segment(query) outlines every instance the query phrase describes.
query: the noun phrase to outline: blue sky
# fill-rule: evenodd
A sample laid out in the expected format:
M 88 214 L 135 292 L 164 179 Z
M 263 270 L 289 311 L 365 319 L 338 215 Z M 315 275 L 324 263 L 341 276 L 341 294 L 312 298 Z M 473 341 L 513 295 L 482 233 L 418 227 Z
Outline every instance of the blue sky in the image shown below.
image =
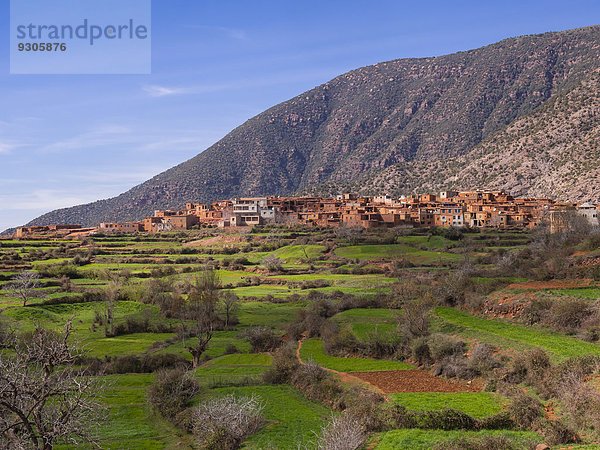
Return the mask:
M 0 212 L 0 230 L 25 223 L 46 211 L 114 196 L 168 168 L 195 156 L 246 120 L 264 110 L 351 69 L 391 59 L 439 55 L 478 47 L 512 36 L 573 28 L 600 23 L 600 1 L 579 1 L 420 1 L 261 1 L 153 0 L 152 5 L 152 75 L 9 75 L 9 1 L 0 2 Z

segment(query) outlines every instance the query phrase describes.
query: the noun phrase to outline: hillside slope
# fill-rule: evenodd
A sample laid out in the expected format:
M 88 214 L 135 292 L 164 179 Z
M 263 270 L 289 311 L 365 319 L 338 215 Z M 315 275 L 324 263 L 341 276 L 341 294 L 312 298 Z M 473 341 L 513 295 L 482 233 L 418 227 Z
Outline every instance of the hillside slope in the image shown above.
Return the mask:
M 34 220 L 29 224 L 68 223 L 95 224 L 102 221 L 140 219 L 155 209 L 180 207 L 185 201 L 206 201 L 243 195 L 288 194 L 326 183 L 342 184 L 366 177 L 375 181 L 386 173 L 396 182 L 390 171 L 397 171 L 399 165 L 418 168 L 449 159 L 461 164 L 457 158 L 470 152 L 481 142 L 517 119 L 525 117 L 553 96 L 571 88 L 600 66 L 600 26 L 513 38 L 479 49 L 433 58 L 395 60 L 357 69 L 272 108 L 249 120 L 199 155 L 114 198 L 51 212 Z M 425 179 L 421 184 L 413 184 L 412 188 L 423 191 L 429 180 Z M 543 182 L 536 193 L 550 195 Z
M 372 177 L 363 179 L 354 185 L 355 189 L 364 193 L 384 190 L 398 193 L 430 191 L 434 192 L 444 189 L 459 189 L 467 190 L 480 188 L 503 189 L 520 196 L 552 197 L 564 201 L 599 201 L 600 192 L 600 70 L 595 70 L 581 82 L 565 92 L 554 96 L 531 113 L 515 121 L 504 129 L 488 138 L 465 155 L 438 161 L 401 163 L 388 168 Z

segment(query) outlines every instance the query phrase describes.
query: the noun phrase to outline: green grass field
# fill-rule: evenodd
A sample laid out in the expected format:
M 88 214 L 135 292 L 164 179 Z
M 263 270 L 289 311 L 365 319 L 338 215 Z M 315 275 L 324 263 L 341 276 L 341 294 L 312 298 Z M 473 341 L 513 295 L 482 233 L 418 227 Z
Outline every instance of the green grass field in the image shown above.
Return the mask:
M 325 252 L 326 248 L 321 245 L 292 245 L 288 246 L 282 247 L 272 252 L 271 254 L 281 259 L 289 264 L 294 263 L 301 260 L 317 258 Z
M 475 338 L 494 345 L 521 350 L 528 348 L 539 347 L 550 352 L 558 359 L 564 359 L 574 356 L 582 356 L 590 354 L 600 355 L 600 346 L 579 340 L 573 337 L 512 324 L 473 316 L 461 311 L 446 307 L 438 307 L 433 310 L 435 315 L 454 325 L 459 326 L 454 330 L 462 336 Z
M 393 310 L 377 308 L 368 309 L 366 308 L 356 308 L 338 313 L 331 319 L 340 324 L 350 324 L 354 335 L 359 339 L 364 341 L 371 335 L 375 333 L 386 334 L 397 332 L 397 315 L 400 310 Z
M 303 444 L 309 444 L 314 437 L 314 433 L 318 433 L 326 422 L 334 413 L 324 406 L 307 400 L 292 387 L 283 385 L 279 386 L 259 386 L 220 388 L 212 390 L 216 395 L 255 395 L 261 398 L 265 405 L 264 414 L 269 423 L 245 442 L 245 448 L 260 449 L 296 449 Z
M 508 403 L 506 399 L 498 394 L 482 392 L 458 392 L 456 393 L 397 393 L 389 394 L 392 401 L 405 407 L 410 410 L 441 410 L 445 408 L 451 408 L 456 409 L 477 418 L 483 418 L 500 412 Z
M 246 379 L 251 379 L 255 381 L 259 381 L 262 374 L 270 367 L 272 359 L 271 355 L 261 354 L 231 354 L 216 358 L 205 363 L 194 372 L 200 382 L 211 384 L 220 383 L 234 382 Z
M 356 308 L 337 313 L 332 319 L 339 322 L 351 322 L 384 323 L 393 323 L 397 321 L 396 317 L 400 311 L 381 308 Z
M 364 358 L 346 358 L 330 356 L 326 354 L 323 348 L 323 343 L 319 340 L 311 339 L 303 342 L 300 352 L 301 359 L 306 362 L 313 361 L 324 367 L 343 372 L 364 371 L 397 370 L 411 369 L 415 367 L 408 364 L 397 361 L 379 360 Z
M 278 328 L 282 328 L 288 323 L 294 320 L 297 314 L 307 303 L 287 303 L 277 304 L 265 302 L 242 302 L 238 315 L 241 327 L 262 326 L 270 326 Z
M 379 443 L 374 447 L 379 450 L 427 450 L 432 448 L 437 444 L 453 439 L 471 437 L 498 436 L 505 436 L 522 445 L 524 449 L 531 448 L 527 445 L 532 442 L 539 443 L 541 438 L 538 434 L 530 432 L 507 431 L 503 430 L 498 431 L 488 430 L 478 432 L 456 431 L 429 430 L 411 429 L 390 431 L 379 435 L 372 440 Z
M 129 374 L 104 376 L 109 386 L 101 402 L 105 405 L 109 419 L 94 431 L 94 435 L 103 448 L 112 449 L 153 449 L 172 448 L 182 445 L 191 444 L 191 440 L 179 432 L 149 407 L 146 401 L 146 389 L 152 382 L 155 374 Z M 57 449 L 82 448 L 70 446 L 58 445 Z
M 461 259 L 461 255 L 446 252 L 438 251 L 421 250 L 406 244 L 389 244 L 385 245 L 366 245 L 342 247 L 335 250 L 336 255 L 344 258 L 366 260 L 383 260 L 404 257 L 416 264 L 428 264 L 456 262 Z
M 429 249 L 442 250 L 446 248 L 453 247 L 458 244 L 454 241 L 450 240 L 441 236 L 404 236 L 398 238 L 396 242 L 406 244 L 413 246 L 421 247 L 425 247 Z

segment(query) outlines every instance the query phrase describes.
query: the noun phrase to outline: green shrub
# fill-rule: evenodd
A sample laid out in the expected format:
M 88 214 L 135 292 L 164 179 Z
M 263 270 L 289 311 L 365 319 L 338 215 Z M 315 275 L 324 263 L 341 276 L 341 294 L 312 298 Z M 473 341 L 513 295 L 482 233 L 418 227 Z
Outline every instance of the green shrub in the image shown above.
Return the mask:
M 544 415 L 545 411 L 543 405 L 536 399 L 517 388 L 514 393 L 510 404 L 507 410 L 515 423 L 520 429 L 524 430 L 531 429 L 534 423 Z
M 554 302 L 549 312 L 547 321 L 555 330 L 567 333 L 574 333 L 581 328 L 582 325 L 593 313 L 592 309 L 588 302 L 582 299 L 574 299 Z
M 156 379 L 148 389 L 147 396 L 149 403 L 166 418 L 172 421 L 187 407 L 192 398 L 200 392 L 200 387 L 197 381 L 192 377 L 183 369 L 180 368 L 171 370 L 165 370 L 158 373 Z
M 376 328 L 375 330 L 368 333 L 365 340 L 366 348 L 368 355 L 377 359 L 389 358 L 397 353 L 401 346 L 401 337 L 396 331 L 385 332 L 381 332 Z
M 502 411 L 493 415 L 480 419 L 480 423 L 479 427 L 482 429 L 493 430 L 501 430 L 506 429 L 510 430 L 516 428 L 515 423 L 512 418 L 508 411 Z
M 381 407 L 384 402 L 384 397 L 380 394 L 374 391 L 358 386 L 353 386 L 345 390 L 335 406 L 337 409 L 344 410 L 347 417 L 355 418 L 362 428 L 369 432 L 385 430 L 384 418 Z
M 83 276 L 76 265 L 67 263 L 58 263 L 44 266 L 39 271 L 42 277 L 51 278 L 60 278 L 64 276 L 73 279 L 82 278 Z
M 271 367 L 263 373 L 263 382 L 270 384 L 283 384 L 291 382 L 291 379 L 298 369 L 300 365 L 296 357 L 295 350 L 295 346 L 286 346 L 281 348 L 274 354 Z
M 411 348 L 413 358 L 417 361 L 420 366 L 427 365 L 431 364 L 433 361 L 427 339 L 422 337 L 413 340 L 411 344 L 412 350 Z
M 323 347 L 326 353 L 330 355 L 337 356 L 360 353 L 365 349 L 365 345 L 359 342 L 349 326 L 345 326 L 340 330 L 336 322 L 326 321 L 321 328 L 320 333 L 323 339 Z
M 282 344 L 282 340 L 274 332 L 271 328 L 265 327 L 255 327 L 245 330 L 240 336 L 247 339 L 251 345 L 253 353 L 266 352 L 272 351 L 278 348 Z
M 187 359 L 180 355 L 169 353 L 162 353 L 156 354 L 146 353 L 142 355 L 130 355 L 118 356 L 108 363 L 104 364 L 104 368 L 107 373 L 119 374 L 132 373 L 150 373 L 171 368 L 185 368 L 189 367 L 190 363 Z
M 436 361 L 440 361 L 445 358 L 464 354 L 465 346 L 463 342 L 444 334 L 436 333 L 429 337 L 428 342 L 429 347 L 432 358 Z
M 291 382 L 304 396 L 310 400 L 325 403 L 330 405 L 334 405 L 344 390 L 339 383 L 324 369 L 315 363 L 309 362 L 299 367 L 292 377 Z

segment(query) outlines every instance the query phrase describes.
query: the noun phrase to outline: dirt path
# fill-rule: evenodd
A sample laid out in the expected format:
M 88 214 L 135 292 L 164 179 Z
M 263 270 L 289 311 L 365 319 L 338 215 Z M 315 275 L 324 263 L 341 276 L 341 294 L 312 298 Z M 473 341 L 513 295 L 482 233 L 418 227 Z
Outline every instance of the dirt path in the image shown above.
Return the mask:
M 342 382 L 347 383 L 356 383 L 360 384 L 365 385 L 379 393 L 384 397 L 386 401 L 389 401 L 389 398 L 383 390 L 377 386 L 359 377 L 350 374 L 345 372 L 341 372 L 336 370 L 323 367 L 325 370 L 338 376 Z M 305 365 L 306 363 L 301 359 L 300 352 L 303 343 L 305 338 L 298 341 L 298 346 L 296 351 L 296 355 L 298 360 L 300 364 Z

